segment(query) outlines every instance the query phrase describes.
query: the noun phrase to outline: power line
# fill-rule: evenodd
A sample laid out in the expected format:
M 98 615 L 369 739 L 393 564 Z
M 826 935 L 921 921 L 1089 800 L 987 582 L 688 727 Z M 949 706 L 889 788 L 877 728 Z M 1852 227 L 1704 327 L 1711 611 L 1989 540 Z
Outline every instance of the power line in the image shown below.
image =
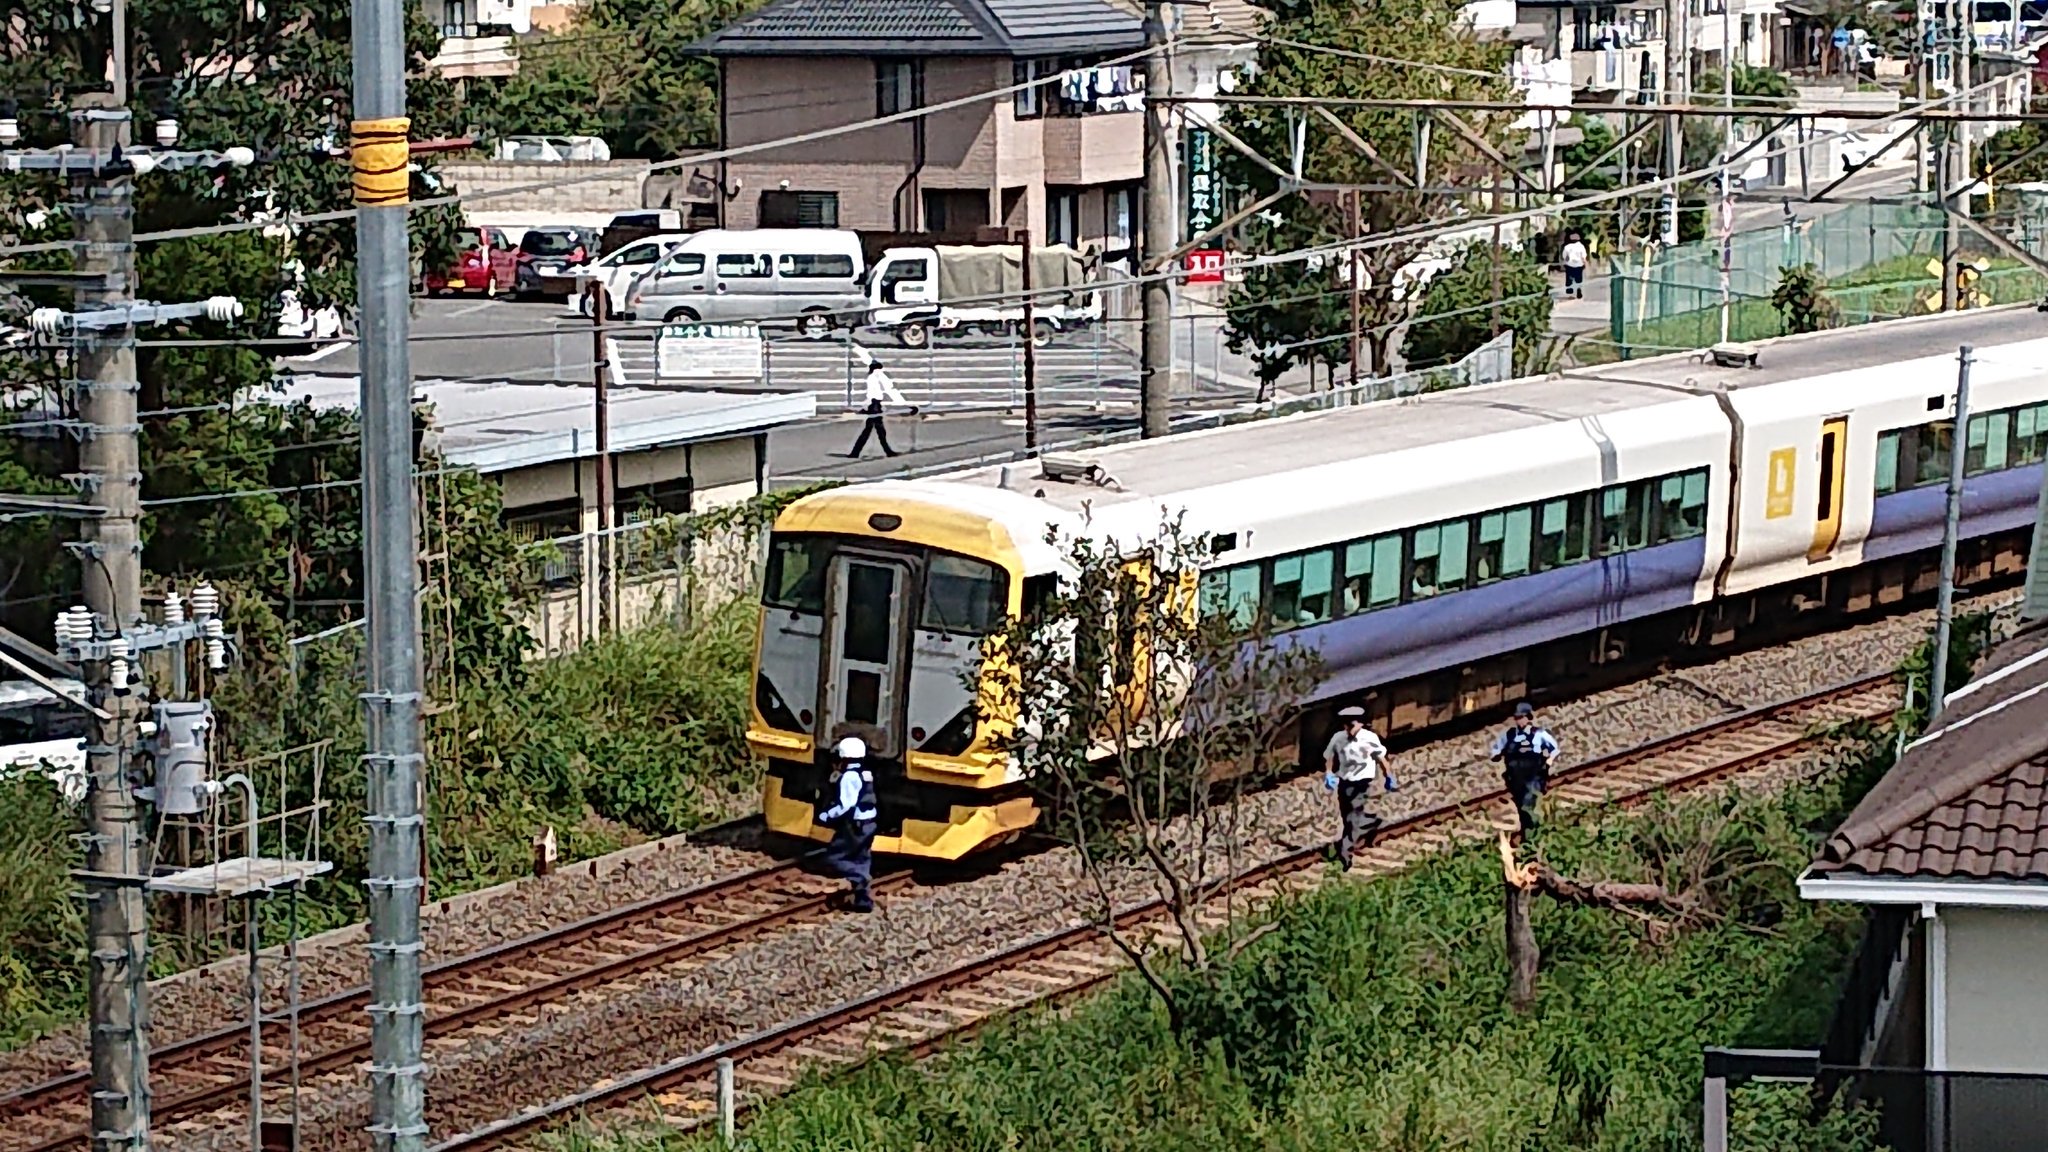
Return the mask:
M 973 94 L 844 125 L 822 128 L 778 139 L 650 163 L 646 171 L 657 172 L 800 146 L 996 100 L 1028 88 L 1057 84 L 1057 77 L 1045 77 L 1011 84 Z M 134 243 L 201 237 L 261 229 L 353 220 L 360 210 L 353 208 L 257 221 L 242 221 L 137 234 Z M 613 178 L 609 171 L 568 176 L 518 186 L 409 201 L 408 211 L 490 200 Z M 75 239 L 0 247 L 0 256 L 25 255 L 40 252 L 71 251 L 84 243 Z M 1116 56 L 1098 66 L 1106 67 L 1129 63 L 1161 49 L 1147 48 Z

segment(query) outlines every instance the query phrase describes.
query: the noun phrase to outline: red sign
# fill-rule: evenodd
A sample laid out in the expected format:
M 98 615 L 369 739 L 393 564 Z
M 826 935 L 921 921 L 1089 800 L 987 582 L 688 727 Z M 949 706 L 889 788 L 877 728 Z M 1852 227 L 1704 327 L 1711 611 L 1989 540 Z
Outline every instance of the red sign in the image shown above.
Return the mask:
M 1200 249 L 1189 252 L 1185 258 L 1185 266 L 1189 274 L 1187 278 L 1189 283 L 1221 283 L 1224 279 L 1225 252 L 1217 249 Z

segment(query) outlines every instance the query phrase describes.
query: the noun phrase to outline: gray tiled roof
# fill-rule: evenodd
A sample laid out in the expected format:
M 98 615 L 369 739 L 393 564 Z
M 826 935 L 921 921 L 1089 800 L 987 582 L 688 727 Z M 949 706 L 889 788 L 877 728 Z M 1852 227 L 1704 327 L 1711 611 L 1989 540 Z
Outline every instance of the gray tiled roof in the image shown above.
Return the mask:
M 695 49 L 711 55 L 1039 55 L 1130 50 L 1142 46 L 1142 20 L 1104 0 L 777 0 L 695 44 Z

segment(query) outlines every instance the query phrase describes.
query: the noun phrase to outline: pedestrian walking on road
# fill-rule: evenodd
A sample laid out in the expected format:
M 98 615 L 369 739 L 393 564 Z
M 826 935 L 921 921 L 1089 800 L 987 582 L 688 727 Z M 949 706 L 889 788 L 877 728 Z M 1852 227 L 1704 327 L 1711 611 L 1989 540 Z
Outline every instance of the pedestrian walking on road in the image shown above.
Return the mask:
M 1583 298 L 1583 283 L 1589 260 L 1588 248 L 1577 231 L 1572 231 L 1560 252 L 1560 260 L 1563 266 L 1565 280 L 1564 295 L 1569 298 Z
M 819 822 L 833 829 L 833 836 L 823 852 L 824 862 L 850 884 L 850 910 L 863 913 L 874 910 L 870 889 L 872 866 L 872 848 L 877 829 L 878 810 L 873 773 L 863 763 L 867 747 L 861 739 L 850 737 L 841 740 L 834 750 L 838 765 L 831 782 L 838 801 L 817 815 Z
M 1366 725 L 1364 709 L 1350 706 L 1338 712 L 1344 726 L 1332 736 L 1325 749 L 1325 788 L 1336 793 L 1340 817 L 1340 835 L 1332 849 L 1341 869 L 1349 870 L 1351 854 L 1359 847 L 1369 847 L 1383 822 L 1367 810 L 1366 802 L 1378 768 L 1387 759 L 1387 750 L 1377 735 Z
M 1525 835 L 1538 826 L 1536 811 L 1539 800 L 1547 786 L 1550 769 L 1560 751 L 1558 743 L 1548 731 L 1535 723 L 1532 706 L 1525 701 L 1516 706 L 1512 725 L 1494 741 L 1490 758 L 1503 762 L 1503 774 L 1507 790 L 1515 806 L 1520 830 Z
M 886 457 L 893 457 L 900 454 L 891 447 L 883 420 L 883 406 L 884 400 L 903 405 L 906 401 L 886 373 L 881 361 L 870 358 L 867 371 L 864 412 L 867 418 L 862 430 L 847 456 L 852 459 L 859 459 L 871 435 L 877 438 Z

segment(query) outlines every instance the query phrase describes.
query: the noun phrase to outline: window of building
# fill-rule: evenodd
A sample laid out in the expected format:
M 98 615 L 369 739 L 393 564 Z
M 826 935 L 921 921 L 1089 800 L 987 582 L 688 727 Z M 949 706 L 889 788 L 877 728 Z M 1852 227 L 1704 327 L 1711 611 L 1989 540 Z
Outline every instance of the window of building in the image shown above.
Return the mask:
M 913 110 L 923 105 L 923 79 L 921 62 L 912 60 L 877 60 L 876 65 L 877 116 L 888 116 Z
M 839 220 L 839 198 L 837 192 L 799 191 L 777 191 L 763 191 L 760 196 L 759 226 L 785 228 L 837 228 Z
M 1080 194 L 1077 190 L 1049 190 L 1047 194 L 1046 225 L 1044 230 L 1045 242 L 1049 244 L 1077 245 L 1079 240 Z
M 1031 85 L 1013 92 L 1013 114 L 1018 119 L 1038 117 L 1044 113 L 1050 100 L 1052 82 L 1060 73 L 1059 61 L 1055 59 L 1016 60 L 1013 64 L 1013 82 L 1020 85 Z

